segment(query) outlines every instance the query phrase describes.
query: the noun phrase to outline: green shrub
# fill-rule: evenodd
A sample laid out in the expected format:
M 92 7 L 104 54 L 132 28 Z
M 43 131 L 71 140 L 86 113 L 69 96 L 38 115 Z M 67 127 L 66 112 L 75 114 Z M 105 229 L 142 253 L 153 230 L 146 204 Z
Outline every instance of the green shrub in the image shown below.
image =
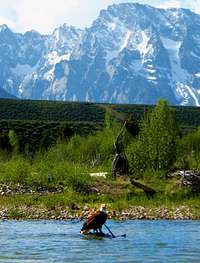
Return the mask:
M 0 179 L 2 183 L 16 184 L 18 183 L 22 184 L 26 184 L 27 182 L 27 178 L 31 170 L 31 168 L 29 164 L 26 160 L 19 156 L 15 156 L 9 160 L 2 165 L 0 169 Z
M 15 131 L 13 130 L 9 130 L 8 136 L 9 138 L 9 142 L 10 144 L 13 148 L 14 152 L 17 152 L 19 148 L 19 140 Z
M 194 132 L 186 135 L 181 138 L 178 142 L 177 155 L 177 163 L 176 165 L 181 169 L 193 169 L 197 170 L 200 169 L 200 128 L 198 128 L 197 131 Z
M 177 142 L 179 131 L 176 121 L 174 112 L 168 105 L 166 101 L 159 101 L 155 108 L 151 111 L 141 123 L 141 129 L 139 134 L 132 144 L 129 148 L 129 158 L 132 170 L 139 174 L 144 173 L 145 169 L 150 168 L 154 170 L 158 170 L 169 169 L 174 163 L 176 159 L 176 150 Z
M 74 163 L 80 163 L 91 168 L 104 165 L 108 167 L 111 165 L 112 160 L 114 152 L 114 148 L 113 145 L 117 135 L 118 129 L 105 129 L 96 133 L 95 135 L 90 135 L 86 137 L 82 137 L 78 135 L 73 136 L 65 146 L 58 145 L 54 147 L 49 151 L 51 155 L 55 154 L 58 156 L 55 158 L 64 159 L 70 161 Z
M 43 159 L 41 154 L 34 160 L 31 171 L 27 179 L 27 184 L 32 187 L 38 189 L 43 188 L 49 190 L 57 190 L 65 188 L 70 189 L 77 191 L 83 191 L 89 188 L 91 184 L 91 178 L 88 173 L 85 167 L 80 165 L 77 163 L 70 162 L 66 160 L 62 160 L 58 158 L 57 151 L 53 151 L 53 149 L 51 149 L 49 154 L 48 150 L 45 154 L 44 152 Z M 41 156 L 41 158 L 38 157 Z

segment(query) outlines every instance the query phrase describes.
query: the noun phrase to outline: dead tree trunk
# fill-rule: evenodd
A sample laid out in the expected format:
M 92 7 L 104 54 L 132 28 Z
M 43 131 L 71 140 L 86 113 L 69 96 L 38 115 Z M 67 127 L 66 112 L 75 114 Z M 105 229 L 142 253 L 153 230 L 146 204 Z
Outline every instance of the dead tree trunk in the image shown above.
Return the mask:
M 115 142 L 114 143 L 115 153 L 115 157 L 113 161 L 112 166 L 113 177 L 116 179 L 117 175 L 128 175 L 129 171 L 128 170 L 128 161 L 124 151 L 123 138 L 124 131 L 126 123 L 125 121 L 124 124 L 121 129 L 117 137 Z

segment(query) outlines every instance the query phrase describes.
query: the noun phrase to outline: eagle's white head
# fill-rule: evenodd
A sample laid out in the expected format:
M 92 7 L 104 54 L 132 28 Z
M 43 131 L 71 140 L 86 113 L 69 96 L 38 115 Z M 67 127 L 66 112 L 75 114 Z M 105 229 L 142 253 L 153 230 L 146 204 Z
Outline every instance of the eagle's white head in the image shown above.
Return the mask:
M 106 208 L 106 204 L 101 204 L 99 211 L 104 212 L 102 213 L 107 213 Z

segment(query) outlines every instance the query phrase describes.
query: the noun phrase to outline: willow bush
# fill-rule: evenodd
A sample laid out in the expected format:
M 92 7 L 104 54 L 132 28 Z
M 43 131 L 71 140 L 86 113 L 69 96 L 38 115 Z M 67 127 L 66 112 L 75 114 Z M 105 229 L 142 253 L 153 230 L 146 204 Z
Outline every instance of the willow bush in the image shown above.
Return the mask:
M 196 131 L 188 134 L 179 139 L 178 143 L 177 152 L 177 161 L 176 165 L 181 169 L 190 169 L 199 170 L 200 168 L 200 126 Z
M 140 131 L 136 139 L 129 145 L 128 150 L 128 155 L 131 168 L 133 173 L 137 174 L 141 174 L 148 168 L 155 170 L 169 169 L 172 166 L 176 159 L 176 153 L 177 141 L 179 134 L 179 130 L 176 122 L 175 113 L 169 106 L 166 101 L 161 100 L 145 117 L 140 126 Z

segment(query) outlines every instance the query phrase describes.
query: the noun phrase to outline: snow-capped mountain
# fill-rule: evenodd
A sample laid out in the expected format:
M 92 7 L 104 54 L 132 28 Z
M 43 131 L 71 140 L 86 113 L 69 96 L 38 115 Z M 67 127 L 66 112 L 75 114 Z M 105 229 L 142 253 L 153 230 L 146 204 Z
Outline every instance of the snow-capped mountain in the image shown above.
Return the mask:
M 3 89 L 0 88 L 0 99 L 3 99 L 1 98 L 6 99 L 16 99 L 16 97 L 10 94 Z
M 108 6 L 107 10 L 102 10 L 99 16 L 93 23 L 91 27 L 81 30 L 65 24 L 54 30 L 53 35 L 41 35 L 35 31 L 30 31 L 23 34 L 16 34 L 4 25 L 0 27 L 0 87 L 7 92 L 20 98 L 35 99 L 67 100 L 121 103 L 135 103 L 154 104 L 160 98 L 167 99 L 171 104 L 200 106 L 200 16 L 186 9 L 160 9 L 145 5 L 133 3 Z

